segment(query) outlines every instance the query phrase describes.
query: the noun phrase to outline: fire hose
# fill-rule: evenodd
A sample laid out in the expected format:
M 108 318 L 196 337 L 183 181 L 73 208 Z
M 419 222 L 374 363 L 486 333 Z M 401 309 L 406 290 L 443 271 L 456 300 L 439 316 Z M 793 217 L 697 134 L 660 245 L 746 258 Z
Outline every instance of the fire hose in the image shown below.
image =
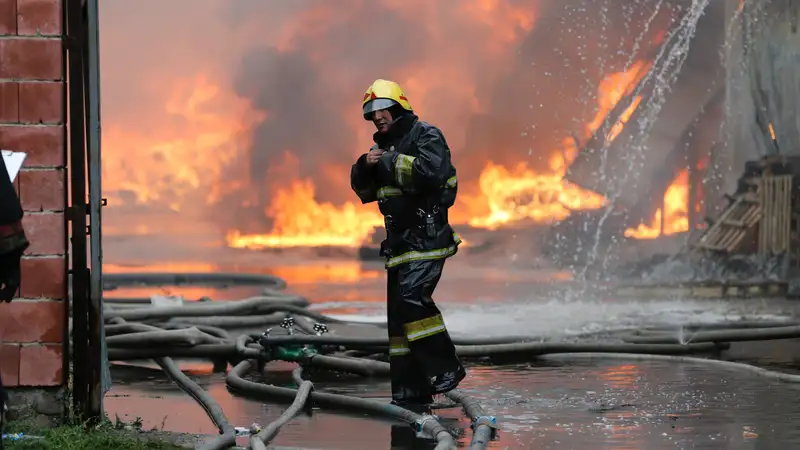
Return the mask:
M 800 325 L 760 328 L 736 328 L 724 330 L 702 331 L 691 332 L 686 338 L 692 342 L 700 343 L 715 342 L 729 342 L 752 341 L 786 339 L 795 338 L 800 336 Z M 659 334 L 645 336 L 627 336 L 623 339 L 627 342 L 649 344 L 664 344 L 675 343 L 678 339 L 675 335 Z
M 199 285 L 225 287 L 234 285 L 241 286 L 257 286 L 278 291 L 285 289 L 287 285 L 283 279 L 270 275 L 238 273 L 119 273 L 103 274 L 103 291 L 110 291 L 119 287 L 142 286 L 160 286 Z
M 476 400 L 457 390 L 446 393 L 446 396 L 457 403 L 461 404 L 468 418 L 472 419 L 473 436 L 470 445 L 470 450 L 481 450 L 487 448 L 489 441 L 493 439 L 496 433 L 496 422 L 493 417 L 487 416 L 480 404 Z
M 424 432 L 433 437 L 437 442 L 436 450 L 446 450 L 455 448 L 455 440 L 448 430 L 438 423 L 433 416 L 423 416 L 391 404 L 344 395 L 318 392 L 314 391 L 309 394 L 309 399 L 319 406 L 367 412 L 386 417 L 401 420 L 416 427 L 418 431 Z M 252 361 L 243 361 L 234 367 L 228 374 L 226 381 L 228 387 L 239 392 L 270 400 L 276 400 L 294 398 L 298 391 L 293 389 L 267 385 L 246 380 L 242 377 L 252 368 Z
M 256 450 L 266 450 L 266 447 L 277 434 L 280 428 L 287 423 L 307 405 L 308 399 L 313 387 L 311 382 L 300 379 L 299 387 L 294 400 L 281 416 L 255 435 L 251 436 L 249 443 L 251 449 Z
M 156 362 L 173 382 L 195 399 L 204 409 L 211 420 L 218 428 L 221 434 L 218 438 L 203 446 L 198 447 L 202 450 L 220 450 L 229 448 L 235 445 L 236 431 L 227 419 L 222 409 L 216 401 L 211 397 L 196 383 L 183 373 L 170 357 L 166 357 L 154 358 Z M 128 335 L 134 337 L 147 333 L 158 332 L 157 328 L 149 325 L 139 324 L 129 324 L 119 318 L 111 318 L 109 322 L 118 324 L 119 327 L 127 327 L 134 334 Z
M 106 312 L 109 360 L 154 359 L 174 382 L 198 401 L 220 430 L 220 436 L 202 448 L 209 449 L 227 448 L 235 444 L 235 432 L 214 400 L 180 370 L 170 357 L 195 357 L 220 359 L 235 364 L 225 379 L 228 388 L 240 394 L 275 401 L 293 401 L 279 418 L 250 437 L 250 448 L 263 449 L 276 436 L 280 428 L 305 407 L 314 404 L 322 407 L 356 410 L 406 422 L 418 431 L 435 439 L 439 450 L 454 448 L 455 442 L 452 434 L 431 415 L 421 415 L 390 404 L 356 397 L 316 391 L 302 375 L 305 367 L 344 372 L 369 377 L 381 377 L 389 374 L 389 363 L 363 357 L 388 354 L 388 338 L 358 338 L 330 335 L 323 323 L 311 324 L 309 318 L 329 323 L 344 323 L 298 307 L 299 298 L 272 292 L 269 296 L 246 300 L 245 307 L 236 306 L 236 302 L 205 302 L 181 307 L 109 308 Z M 800 337 L 800 326 L 794 324 L 767 322 L 760 328 L 757 323 L 743 321 L 725 326 L 717 325 L 713 331 L 704 331 L 702 323 L 685 327 L 692 332 L 691 343 L 680 344 L 669 328 L 647 328 L 640 330 L 641 336 L 626 336 L 621 343 L 520 342 L 521 338 L 512 336 L 486 339 L 455 339 L 458 354 L 465 359 L 498 358 L 504 361 L 529 361 L 533 359 L 607 358 L 614 359 L 659 360 L 675 362 L 713 364 L 723 368 L 748 370 L 760 376 L 792 383 L 800 382 L 800 376 L 772 371 L 751 365 L 701 357 L 684 356 L 691 354 L 714 354 L 729 348 L 729 342 Z M 212 317 L 212 311 L 222 311 L 229 315 L 266 312 L 284 316 L 280 323 L 288 334 L 278 335 L 269 332 L 233 337 L 229 330 L 206 324 L 194 325 L 195 320 Z M 497 424 L 474 399 L 458 390 L 446 394 L 449 399 L 461 405 L 472 422 L 472 438 L 469 449 L 484 449 L 496 433 Z M 245 375 L 270 360 L 283 360 L 300 364 L 291 374 L 299 389 L 274 386 L 246 380 Z M 159 280 L 195 280 L 218 283 L 255 283 L 259 278 L 218 275 L 211 277 L 162 274 L 147 274 L 144 285 Z M 135 284 L 136 276 L 117 278 L 116 283 Z M 282 288 L 286 284 L 267 277 L 266 282 Z M 127 318 L 151 323 L 126 322 Z M 173 321 L 178 316 L 182 322 Z

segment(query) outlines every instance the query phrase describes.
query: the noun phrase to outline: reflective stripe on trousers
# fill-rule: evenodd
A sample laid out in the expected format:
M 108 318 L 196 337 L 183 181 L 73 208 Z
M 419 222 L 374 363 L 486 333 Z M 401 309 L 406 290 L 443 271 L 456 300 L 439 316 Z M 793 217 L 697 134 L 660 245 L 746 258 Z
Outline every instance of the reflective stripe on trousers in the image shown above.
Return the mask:
M 391 258 L 387 260 L 386 267 L 388 269 L 402 264 L 416 261 L 431 260 L 446 258 L 456 253 L 458 245 L 461 244 L 461 239 L 457 233 L 453 233 L 454 243 L 450 247 L 421 251 L 410 251 Z
M 408 342 L 412 342 L 446 331 L 446 328 L 441 314 L 439 314 L 434 316 L 408 323 L 404 325 Z
M 391 357 L 401 356 L 410 354 L 410 350 L 408 346 L 408 339 L 404 336 L 402 337 L 390 337 L 389 340 L 390 349 L 389 353 Z
M 389 352 L 390 356 L 401 356 L 410 354 L 409 343 L 447 331 L 442 315 L 439 314 L 434 316 L 408 323 L 404 325 L 406 336 L 400 337 L 389 337 Z

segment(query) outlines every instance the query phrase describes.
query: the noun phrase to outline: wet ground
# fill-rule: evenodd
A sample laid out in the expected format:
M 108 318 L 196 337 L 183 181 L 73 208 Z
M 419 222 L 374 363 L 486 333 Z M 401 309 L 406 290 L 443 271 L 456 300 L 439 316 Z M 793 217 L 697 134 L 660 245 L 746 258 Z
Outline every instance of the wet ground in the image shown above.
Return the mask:
M 796 426 L 800 406 L 795 400 L 800 392 L 796 387 L 763 380 L 745 373 L 687 364 L 613 362 L 575 362 L 542 366 L 473 367 L 463 388 L 479 399 L 489 413 L 497 417 L 500 434 L 490 448 L 501 449 L 551 448 L 556 449 L 751 449 L 791 448 L 800 442 L 800 430 Z M 318 449 L 359 450 L 396 449 L 422 449 L 434 447 L 418 439 L 407 425 L 390 423 L 380 420 L 314 411 L 313 415 L 298 417 L 282 430 L 274 444 Z M 147 382 L 137 382 L 136 387 L 118 386 L 106 400 L 109 413 L 143 417 L 145 425 L 192 433 L 213 433 L 214 429 L 202 409 L 157 373 Z M 205 387 L 222 406 L 231 421 L 238 426 L 247 426 L 253 422 L 264 424 L 278 417 L 285 406 L 266 404 L 232 396 L 224 387 L 222 375 L 200 377 Z M 354 395 L 388 396 L 388 383 L 367 383 L 352 377 L 346 380 L 317 381 L 321 389 Z M 439 411 L 443 424 L 456 429 L 463 434 L 461 441 L 468 444 L 470 435 L 469 424 L 458 409 Z M 630 406 L 602 414 L 588 411 L 589 405 L 597 401 Z M 275 375 L 288 383 L 288 372 Z
M 747 449 L 792 448 L 800 444 L 798 388 L 740 372 L 699 365 L 608 360 L 603 362 L 581 361 L 528 365 L 472 367 L 463 387 L 482 402 L 489 413 L 497 417 L 501 434 L 491 448 L 504 449 L 552 448 L 565 449 Z M 480 260 L 463 257 L 449 263 L 437 297 L 453 334 L 476 336 L 520 335 L 558 337 L 589 331 L 631 328 L 652 324 L 678 325 L 689 322 L 719 322 L 743 318 L 793 317 L 795 305 L 785 301 L 642 300 L 636 301 L 605 298 L 590 287 L 571 284 L 566 274 L 544 270 L 501 270 L 484 266 Z M 379 264 L 361 264 L 351 259 L 227 252 L 204 259 L 215 264 L 186 263 L 196 259 L 177 252 L 135 260 L 120 246 L 106 246 L 107 271 L 169 271 L 230 270 L 279 274 L 289 282 L 289 290 L 309 297 L 316 309 L 328 314 L 366 320 L 383 321 L 383 272 Z M 129 419 L 140 416 L 146 426 L 190 433 L 213 434 L 216 429 L 193 400 L 173 386 L 159 371 L 147 368 L 114 368 L 115 387 L 106 400 L 107 413 Z M 315 411 L 311 417 L 298 417 L 284 428 L 275 444 L 318 449 L 366 450 L 433 448 L 415 437 L 409 427 L 374 419 Z M 222 374 L 212 374 L 209 363 L 184 364 L 219 402 L 234 425 L 265 424 L 279 416 L 286 404 L 267 404 L 237 397 L 225 390 Z M 794 366 L 796 341 L 780 341 L 732 348 L 738 359 L 754 359 L 767 365 Z M 316 379 L 316 388 L 362 396 L 388 397 L 388 382 L 330 376 Z M 165 288 L 160 293 L 182 294 L 194 299 L 207 294 L 216 299 L 237 299 L 254 293 L 242 289 L 230 292 L 191 288 Z M 469 442 L 469 424 L 458 409 L 440 411 L 443 424 L 463 431 L 462 442 Z M 291 385 L 289 364 L 277 363 L 270 365 L 270 383 Z M 588 406 L 598 401 L 627 406 L 604 414 L 590 412 Z M 109 292 L 107 296 L 144 296 L 151 291 L 129 290 Z

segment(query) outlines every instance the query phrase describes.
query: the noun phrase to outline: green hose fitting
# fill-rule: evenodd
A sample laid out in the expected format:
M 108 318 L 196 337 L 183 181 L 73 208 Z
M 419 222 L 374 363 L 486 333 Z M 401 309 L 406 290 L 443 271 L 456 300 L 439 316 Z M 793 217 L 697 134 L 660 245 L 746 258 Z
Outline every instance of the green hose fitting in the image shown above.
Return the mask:
M 312 346 L 305 346 L 291 345 L 289 346 L 274 346 L 272 352 L 272 356 L 277 359 L 289 362 L 302 362 L 317 354 L 317 350 Z

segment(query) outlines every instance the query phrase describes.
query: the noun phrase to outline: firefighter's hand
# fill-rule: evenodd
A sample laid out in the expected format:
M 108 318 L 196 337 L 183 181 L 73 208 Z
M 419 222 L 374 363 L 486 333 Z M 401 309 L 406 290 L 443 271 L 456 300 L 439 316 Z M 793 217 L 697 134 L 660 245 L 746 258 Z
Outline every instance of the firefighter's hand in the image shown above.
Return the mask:
M 380 157 L 384 152 L 384 150 L 380 149 L 373 149 L 368 152 L 366 159 L 366 164 L 370 166 L 376 164 L 378 161 Z
M 8 303 L 11 302 L 20 286 L 21 274 L 21 270 L 20 266 L 21 252 L 10 255 L 5 255 L 0 257 L 0 301 Z

